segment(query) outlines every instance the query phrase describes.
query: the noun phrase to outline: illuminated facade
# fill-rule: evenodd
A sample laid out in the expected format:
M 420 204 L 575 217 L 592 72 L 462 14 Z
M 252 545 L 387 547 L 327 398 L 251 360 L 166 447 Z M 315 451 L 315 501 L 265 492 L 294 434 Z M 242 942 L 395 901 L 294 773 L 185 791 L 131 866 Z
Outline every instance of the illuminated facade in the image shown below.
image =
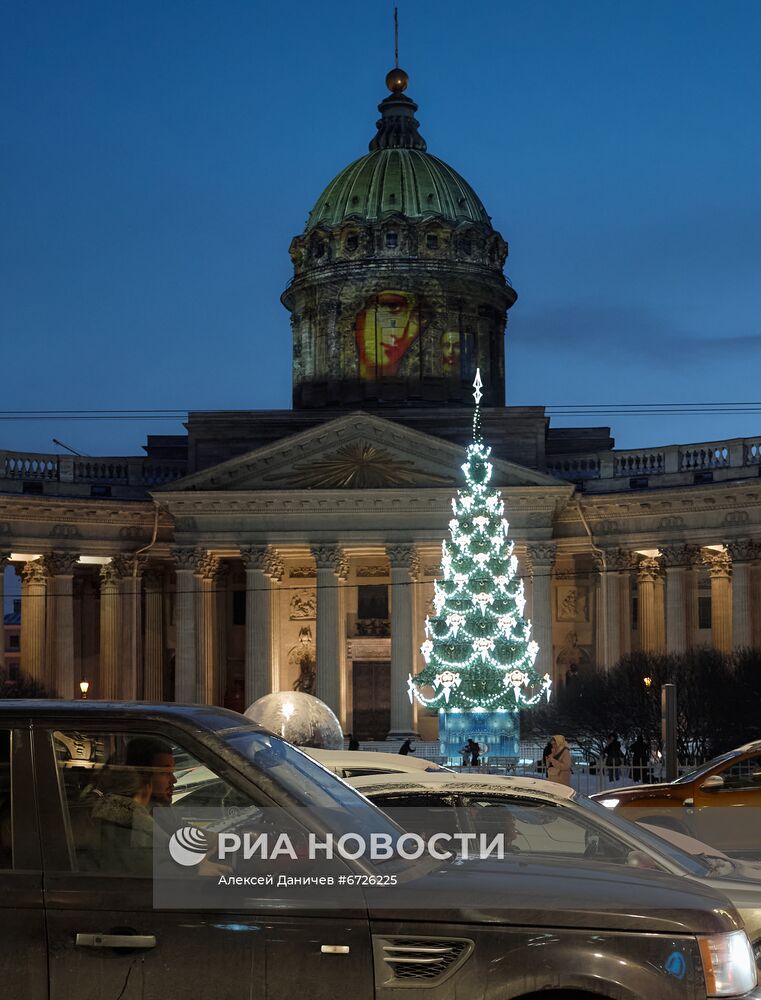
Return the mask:
M 535 669 L 561 685 L 568 673 L 609 666 L 631 649 L 680 651 L 703 642 L 724 649 L 761 643 L 761 438 L 617 452 L 607 428 L 552 429 L 542 407 L 504 407 L 506 316 L 517 295 L 502 274 L 508 247 L 468 182 L 426 150 L 402 76 L 394 74 L 370 151 L 340 172 L 319 198 L 302 233 L 291 242 L 294 278 L 283 295 L 293 332 L 293 410 L 189 414 L 187 438 L 149 438 L 146 457 L 81 458 L 0 451 L 0 566 L 11 564 L 21 579 L 20 669 L 62 695 L 76 696 L 80 679 L 90 680 L 89 697 L 172 698 L 223 703 L 239 709 L 273 689 L 315 690 L 361 740 L 415 732 L 434 739 L 437 718 L 408 700 L 407 677 L 422 669 L 423 624 L 440 571 L 441 549 L 471 432 L 473 372 L 480 366 L 484 383 L 483 434 L 492 448 L 493 484 L 501 490 L 539 652 Z

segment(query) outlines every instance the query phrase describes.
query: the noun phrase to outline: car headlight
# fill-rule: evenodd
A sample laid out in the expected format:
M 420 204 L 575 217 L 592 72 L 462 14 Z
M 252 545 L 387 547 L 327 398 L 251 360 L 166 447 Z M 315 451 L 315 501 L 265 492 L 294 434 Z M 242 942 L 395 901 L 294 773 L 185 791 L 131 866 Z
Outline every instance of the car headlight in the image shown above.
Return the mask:
M 614 809 L 618 806 L 620 799 L 613 797 L 609 798 L 600 799 L 601 805 L 609 809 Z
M 698 939 L 700 952 L 706 984 L 707 997 L 730 997 L 742 995 L 753 990 L 757 982 L 757 974 L 753 950 L 745 932 L 740 930 Z

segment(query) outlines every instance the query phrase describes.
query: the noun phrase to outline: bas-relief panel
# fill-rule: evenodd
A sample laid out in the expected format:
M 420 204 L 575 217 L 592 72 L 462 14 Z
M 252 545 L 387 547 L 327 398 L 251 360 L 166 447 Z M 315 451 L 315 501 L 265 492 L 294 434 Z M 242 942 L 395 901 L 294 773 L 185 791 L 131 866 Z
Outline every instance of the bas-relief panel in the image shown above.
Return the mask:
M 589 587 L 571 584 L 559 583 L 555 587 L 556 603 L 556 620 L 560 622 L 588 622 L 590 618 L 590 608 Z
M 309 620 L 316 619 L 316 604 L 317 598 L 315 589 L 300 589 L 290 592 L 288 609 L 289 611 L 289 620 L 293 621 L 298 620 Z

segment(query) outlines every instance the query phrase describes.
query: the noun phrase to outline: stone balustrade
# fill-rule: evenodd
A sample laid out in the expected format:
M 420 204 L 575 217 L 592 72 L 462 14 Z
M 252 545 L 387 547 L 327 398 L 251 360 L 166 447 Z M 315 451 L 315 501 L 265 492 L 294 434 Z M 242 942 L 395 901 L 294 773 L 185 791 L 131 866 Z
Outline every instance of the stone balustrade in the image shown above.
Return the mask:
M 632 450 L 618 450 L 593 453 L 571 454 L 547 458 L 546 467 L 549 473 L 563 479 L 583 484 L 586 492 L 617 491 L 623 489 L 644 489 L 652 485 L 688 485 L 742 478 L 757 477 L 761 472 L 761 437 Z
M 0 450 L 0 492 L 23 492 L 27 484 L 40 484 L 45 494 L 64 495 L 71 492 L 71 486 L 86 488 L 86 486 L 115 487 L 114 496 L 144 495 L 149 488 L 171 482 L 186 475 L 186 461 L 175 459 L 157 461 L 146 456 L 90 457 Z

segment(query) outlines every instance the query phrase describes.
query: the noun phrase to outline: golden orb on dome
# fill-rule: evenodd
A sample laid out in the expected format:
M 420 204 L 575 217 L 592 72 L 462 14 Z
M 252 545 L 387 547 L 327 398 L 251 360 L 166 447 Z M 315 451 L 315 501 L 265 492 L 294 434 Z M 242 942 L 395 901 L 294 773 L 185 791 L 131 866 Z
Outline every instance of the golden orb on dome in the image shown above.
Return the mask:
M 409 81 L 408 75 L 403 69 L 396 67 L 390 71 L 386 76 L 385 81 L 388 88 L 392 93 L 401 93 L 407 88 Z

